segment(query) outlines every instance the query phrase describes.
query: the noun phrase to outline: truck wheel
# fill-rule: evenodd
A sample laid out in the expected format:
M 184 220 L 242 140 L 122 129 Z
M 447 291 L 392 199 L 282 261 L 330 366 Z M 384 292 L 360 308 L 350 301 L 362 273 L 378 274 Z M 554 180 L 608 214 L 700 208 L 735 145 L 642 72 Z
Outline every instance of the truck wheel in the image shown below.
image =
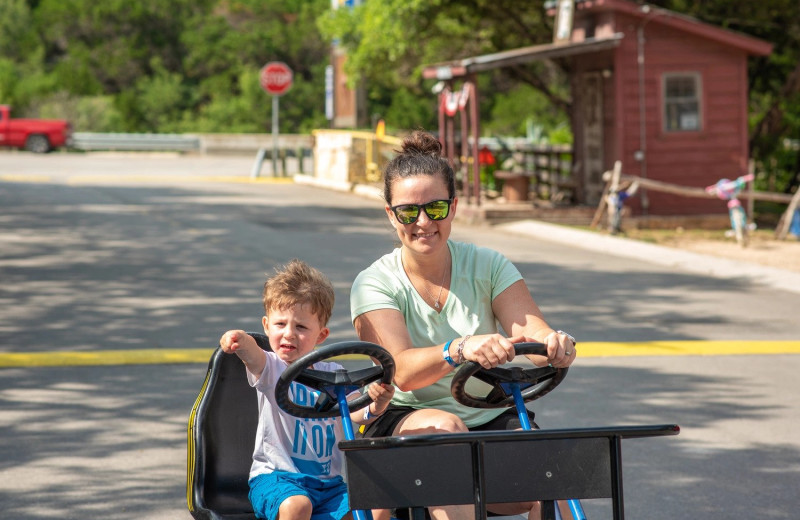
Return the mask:
M 32 152 L 37 153 L 48 153 L 51 149 L 50 143 L 48 139 L 45 135 L 37 134 L 33 134 L 28 137 L 25 144 L 25 149 Z

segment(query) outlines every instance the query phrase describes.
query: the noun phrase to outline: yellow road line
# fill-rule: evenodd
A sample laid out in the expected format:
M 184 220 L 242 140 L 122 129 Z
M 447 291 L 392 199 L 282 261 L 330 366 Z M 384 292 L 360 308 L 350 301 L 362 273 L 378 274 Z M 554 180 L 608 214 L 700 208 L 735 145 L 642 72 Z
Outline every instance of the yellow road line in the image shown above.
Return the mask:
M 152 349 L 130 350 L 114 350 L 83 352 L 70 351 L 56 352 L 5 353 L 0 353 L 0 368 L 17 367 L 76 366 L 111 365 L 191 363 L 207 363 L 214 349 Z
M 735 341 L 670 341 L 622 343 L 614 342 L 582 342 L 577 345 L 581 357 L 679 356 L 753 355 L 800 354 L 800 341 L 756 341 L 739 340 Z M 6 353 L 0 353 L 0 368 L 25 367 L 118 365 L 207 363 L 215 348 L 204 349 L 160 349 L 114 350 L 86 352 L 67 351 L 57 352 Z M 360 359 L 360 356 L 342 356 L 336 359 Z
M 47 183 L 52 181 L 52 177 L 47 175 L 35 174 L 4 174 L 0 176 L 0 181 L 11 182 L 43 183 Z
M 665 341 L 621 343 L 615 342 L 592 342 L 578 343 L 577 347 L 581 357 L 614 357 L 637 356 L 696 356 L 719 355 L 754 355 L 777 354 L 800 354 L 800 341 L 712 340 L 714 341 Z

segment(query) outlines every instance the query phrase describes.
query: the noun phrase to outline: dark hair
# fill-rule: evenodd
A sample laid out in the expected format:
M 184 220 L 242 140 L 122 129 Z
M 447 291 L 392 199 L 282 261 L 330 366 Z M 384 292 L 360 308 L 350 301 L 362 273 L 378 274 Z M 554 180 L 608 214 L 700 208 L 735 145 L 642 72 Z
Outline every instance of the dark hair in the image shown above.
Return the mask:
M 332 313 L 335 298 L 334 289 L 330 281 L 323 273 L 300 260 L 294 259 L 285 265 L 275 269 L 275 274 L 264 283 L 263 302 L 266 315 L 273 309 L 283 310 L 296 305 L 309 304 L 312 311 L 319 319 L 322 326 L 326 325 Z
M 401 150 L 394 150 L 397 154 L 387 165 L 384 170 L 384 198 L 388 204 L 392 204 L 392 185 L 397 179 L 423 175 L 428 175 L 432 176 L 441 175 L 447 186 L 449 199 L 455 198 L 455 178 L 453 170 L 448 161 L 441 155 L 442 146 L 438 139 L 429 133 L 418 129 L 403 139 Z

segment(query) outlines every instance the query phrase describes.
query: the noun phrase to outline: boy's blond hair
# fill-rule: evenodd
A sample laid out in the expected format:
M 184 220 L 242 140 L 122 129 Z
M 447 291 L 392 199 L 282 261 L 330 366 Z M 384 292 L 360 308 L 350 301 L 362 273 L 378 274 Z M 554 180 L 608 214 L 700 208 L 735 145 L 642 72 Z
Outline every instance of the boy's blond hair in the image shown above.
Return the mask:
M 322 326 L 326 325 L 331 316 L 335 298 L 333 286 L 327 277 L 323 273 L 300 260 L 294 259 L 285 265 L 275 269 L 275 274 L 265 282 L 263 293 L 263 304 L 267 317 L 271 309 L 286 309 L 295 305 L 309 305 L 312 311 L 320 320 Z

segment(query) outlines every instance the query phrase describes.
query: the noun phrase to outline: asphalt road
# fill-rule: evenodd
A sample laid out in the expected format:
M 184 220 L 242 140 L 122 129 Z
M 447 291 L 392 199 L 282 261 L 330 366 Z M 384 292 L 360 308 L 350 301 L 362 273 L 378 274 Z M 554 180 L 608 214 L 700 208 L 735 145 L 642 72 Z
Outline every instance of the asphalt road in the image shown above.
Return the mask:
M 298 256 L 323 270 L 335 283 L 337 303 L 331 322 L 331 342 L 354 339 L 348 311 L 349 284 L 361 269 L 396 243 L 377 199 L 281 181 L 247 182 L 253 158 L 53 154 L 42 157 L 12 152 L 0 153 L 0 515 L 10 519 L 189 519 L 184 497 L 186 421 L 205 374 L 205 363 L 38 366 L 1 366 L 10 354 L 39 354 L 38 360 L 60 354 L 211 349 L 226 328 L 259 329 L 261 287 L 274 266 Z M 454 238 L 498 249 L 516 262 L 549 322 L 579 337 L 582 357 L 558 390 L 531 405 L 542 428 L 677 423 L 683 428 L 678 437 L 623 441 L 627 518 L 740 518 L 795 519 L 800 484 L 799 389 L 800 291 L 775 283 L 773 270 L 761 277 L 748 266 L 697 269 L 708 258 L 680 257 L 660 248 L 639 256 L 619 248 L 597 247 L 593 238 L 539 226 L 499 229 L 456 224 Z M 713 340 L 739 345 L 738 349 L 715 351 L 718 355 L 695 355 Z M 591 519 L 610 517 L 607 502 L 584 504 Z M 608 345 L 628 346 L 629 355 L 602 356 Z

